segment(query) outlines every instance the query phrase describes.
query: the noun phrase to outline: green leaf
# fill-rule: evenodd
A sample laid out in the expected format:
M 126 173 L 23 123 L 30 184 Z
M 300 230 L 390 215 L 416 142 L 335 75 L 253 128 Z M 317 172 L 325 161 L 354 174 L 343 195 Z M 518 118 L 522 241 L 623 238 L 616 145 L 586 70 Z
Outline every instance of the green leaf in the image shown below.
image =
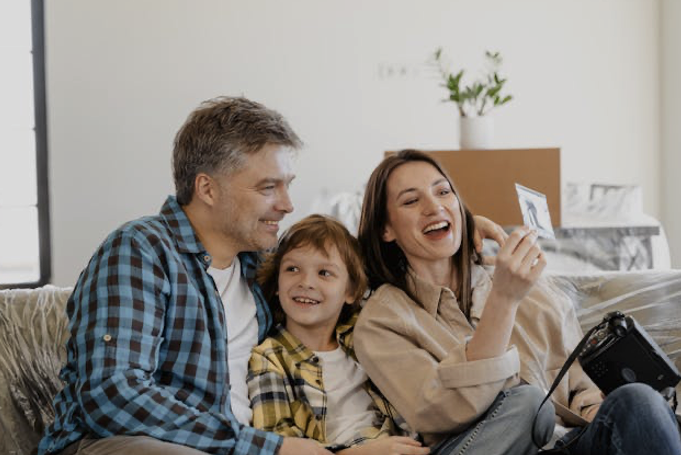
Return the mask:
M 442 61 L 444 54 L 440 46 L 432 55 L 434 64 L 438 69 L 442 79 L 440 85 L 446 88 L 449 92 L 449 96 L 442 101 L 456 102 L 460 115 L 465 116 L 467 112 L 477 112 L 482 115 L 497 106 L 505 104 L 512 99 L 512 95 L 502 96 L 501 92 L 507 80 L 499 75 L 497 68 L 502 64 L 502 58 L 500 52 L 485 51 L 485 56 L 492 65 L 488 65 L 488 71 L 479 78 L 464 86 L 463 81 L 464 70 L 462 69 L 455 73 L 450 72 L 444 68 Z
M 501 85 L 497 85 L 495 86 L 490 88 L 487 92 L 487 96 L 491 97 L 495 97 L 500 91 L 502 87 Z

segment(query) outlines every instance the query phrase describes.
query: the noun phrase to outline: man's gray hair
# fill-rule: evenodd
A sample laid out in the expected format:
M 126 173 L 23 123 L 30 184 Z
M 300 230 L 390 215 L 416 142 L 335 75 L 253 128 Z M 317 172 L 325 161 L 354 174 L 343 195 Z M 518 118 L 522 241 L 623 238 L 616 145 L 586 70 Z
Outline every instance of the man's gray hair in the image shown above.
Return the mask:
M 174 143 L 173 160 L 173 173 L 178 203 L 184 205 L 190 203 L 193 195 L 196 176 L 200 173 L 212 174 L 216 172 L 224 173 L 238 170 L 243 164 L 246 155 L 256 153 L 269 143 L 297 149 L 303 144 L 281 114 L 258 103 L 242 97 L 219 97 L 205 101 L 191 113 L 176 135 Z

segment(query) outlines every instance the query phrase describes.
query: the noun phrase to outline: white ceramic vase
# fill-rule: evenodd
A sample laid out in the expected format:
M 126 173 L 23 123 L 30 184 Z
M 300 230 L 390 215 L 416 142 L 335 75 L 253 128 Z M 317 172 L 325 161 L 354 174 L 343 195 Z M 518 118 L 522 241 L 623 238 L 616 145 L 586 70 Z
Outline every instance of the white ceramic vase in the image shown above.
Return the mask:
M 493 148 L 494 136 L 494 124 L 493 117 L 489 116 L 481 116 L 477 117 L 460 117 L 460 147 L 462 150 L 471 149 L 488 149 Z

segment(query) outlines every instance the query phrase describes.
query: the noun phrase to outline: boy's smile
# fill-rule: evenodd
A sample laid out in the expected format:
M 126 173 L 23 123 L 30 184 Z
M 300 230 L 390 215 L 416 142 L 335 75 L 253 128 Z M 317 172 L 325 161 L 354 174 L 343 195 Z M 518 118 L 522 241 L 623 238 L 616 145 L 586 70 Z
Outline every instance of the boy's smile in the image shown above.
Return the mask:
M 344 304 L 353 302 L 349 290 L 349 277 L 347 269 L 336 247 L 327 247 L 327 251 L 321 251 L 308 245 L 291 250 L 283 255 L 279 271 L 278 284 L 279 301 L 286 316 L 286 328 L 307 345 L 316 350 L 314 346 L 330 347 L 335 344 L 335 328 Z

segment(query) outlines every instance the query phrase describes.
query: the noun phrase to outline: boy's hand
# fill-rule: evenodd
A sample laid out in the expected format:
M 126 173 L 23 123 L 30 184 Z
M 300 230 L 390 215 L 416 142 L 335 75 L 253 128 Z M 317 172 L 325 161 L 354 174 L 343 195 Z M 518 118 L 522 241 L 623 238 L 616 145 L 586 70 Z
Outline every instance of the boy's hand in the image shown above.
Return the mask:
M 392 437 L 383 438 L 370 442 L 358 447 L 362 449 L 362 453 L 374 455 L 425 455 L 430 453 L 430 448 L 426 447 L 423 447 L 421 443 L 409 437 L 391 436 Z
M 278 455 L 332 455 L 332 452 L 328 451 L 317 442 L 310 439 L 291 437 L 285 437 L 283 443 L 278 452 Z

